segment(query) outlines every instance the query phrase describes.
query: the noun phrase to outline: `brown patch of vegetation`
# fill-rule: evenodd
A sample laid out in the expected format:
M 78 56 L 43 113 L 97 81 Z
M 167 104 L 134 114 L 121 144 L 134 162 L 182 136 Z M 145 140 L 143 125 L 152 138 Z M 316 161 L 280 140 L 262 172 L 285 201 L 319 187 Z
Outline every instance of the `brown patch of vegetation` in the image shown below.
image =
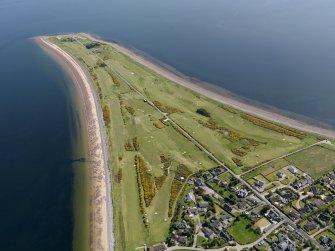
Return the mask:
M 243 166 L 242 160 L 238 158 L 234 157 L 232 159 L 235 164 L 240 167 Z
M 119 168 L 117 174 L 115 176 L 115 181 L 116 183 L 120 183 L 122 180 L 122 170 L 123 169 Z
M 172 107 L 163 105 L 163 104 L 158 101 L 153 101 L 153 104 L 161 110 L 162 112 L 170 114 L 175 113 L 182 113 L 182 111 L 177 108 Z
M 130 113 L 128 114 L 134 115 L 135 113 L 135 109 L 133 107 L 129 106 L 125 106 L 126 110 Z
M 234 147 L 236 148 L 232 148 L 231 151 L 233 153 L 236 155 L 240 156 L 241 157 L 245 156 L 248 152 L 246 149 L 242 148 Z
M 137 171 L 140 178 L 140 182 L 143 190 L 143 194 L 146 207 L 150 206 L 151 202 L 155 195 L 154 181 L 152 176 L 149 172 L 149 170 L 146 163 L 143 158 L 143 157 L 138 154 L 137 154 L 135 158 L 137 159 L 136 163 Z
M 89 72 L 92 79 L 95 84 L 99 98 L 100 98 L 101 101 L 102 98 L 102 92 L 100 84 L 98 78 L 97 74 L 95 72 L 94 68 L 90 66 L 87 64 L 86 63 L 82 58 L 78 58 L 80 62 L 82 62 L 87 67 Z
M 155 182 L 157 190 L 159 190 L 163 185 L 169 172 L 169 168 L 171 164 L 171 159 L 169 158 L 167 158 L 163 155 L 161 155 L 160 158 L 163 165 L 164 173 L 163 175 L 159 177 L 155 177 Z
M 227 129 L 219 125 L 213 118 L 209 118 L 207 121 L 199 120 L 198 119 L 198 123 L 205 127 L 215 131 L 223 135 L 223 137 L 230 141 L 231 142 L 237 142 L 242 146 L 235 146 L 237 147 L 231 149 L 232 152 L 237 155 L 242 157 L 252 150 L 252 148 L 257 146 L 261 144 L 266 144 L 266 142 L 260 142 L 256 140 L 250 138 L 244 137 L 239 133 L 238 132 Z
M 109 127 L 111 122 L 110 114 L 110 110 L 108 105 L 106 103 L 103 107 L 103 119 L 105 123 L 106 127 Z
M 139 163 L 139 160 L 138 155 L 135 155 L 135 161 L 136 171 L 137 183 L 139 195 L 139 199 L 140 211 L 142 214 L 142 216 L 143 222 L 146 228 L 149 226 L 148 223 L 147 217 L 146 216 L 144 204 L 143 199 L 143 193 L 141 187 L 141 179 L 139 173 L 138 167 Z
M 268 121 L 254 116 L 247 114 L 245 114 L 241 117 L 243 118 L 258 126 L 275 131 L 281 133 L 301 139 L 302 139 L 307 135 L 303 132 L 298 130 L 282 125 L 277 124 L 273 122 Z
M 237 111 L 233 108 L 226 105 L 220 104 L 219 103 L 218 107 L 227 111 L 233 114 L 237 114 Z
M 134 147 L 133 146 L 130 142 L 131 141 L 127 141 L 125 144 L 125 150 L 128 151 L 134 151 Z
M 153 124 L 157 129 L 161 129 L 165 127 L 165 125 L 159 122 L 154 122 Z
M 161 190 L 160 189 L 163 185 L 167 177 L 165 174 L 159 177 L 154 177 L 155 183 L 157 190 Z
M 115 86 L 120 87 L 121 83 L 122 83 L 121 79 L 109 70 L 110 71 L 107 71 L 110 76 L 111 77 L 113 82 L 115 85 Z
M 168 120 L 167 122 L 165 117 L 163 117 L 159 119 L 160 122 L 166 126 L 169 126 L 169 122 Z
M 200 120 L 198 120 L 198 123 L 205 127 L 210 129 L 213 130 L 223 129 L 225 128 L 220 128 L 220 126 L 216 123 L 214 119 L 210 118 L 207 122 Z
M 168 173 L 168 168 L 170 167 L 171 163 L 171 159 L 166 157 L 163 155 L 161 155 L 160 158 L 162 164 L 163 164 L 164 172 L 167 176 Z
M 139 147 L 140 147 L 138 142 L 138 138 L 136 137 L 135 136 L 132 140 L 133 146 L 135 150 L 135 151 L 139 151 Z
M 180 191 L 181 190 L 189 175 L 191 175 L 191 171 L 185 166 L 186 165 L 180 164 L 177 169 L 175 173 L 174 179 L 172 183 L 170 195 L 169 204 L 168 216 L 170 217 L 173 215 L 173 211 L 175 203 Z

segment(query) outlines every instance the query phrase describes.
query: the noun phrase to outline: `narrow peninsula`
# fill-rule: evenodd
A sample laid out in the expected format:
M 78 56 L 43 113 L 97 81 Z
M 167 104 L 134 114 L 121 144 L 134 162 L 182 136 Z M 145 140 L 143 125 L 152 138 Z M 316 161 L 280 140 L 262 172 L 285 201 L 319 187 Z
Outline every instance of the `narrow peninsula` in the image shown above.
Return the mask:
M 80 33 L 35 38 L 38 44 L 54 55 L 68 70 L 83 100 L 88 134 L 91 170 L 91 250 L 121 251 L 149 250 L 244 250 L 249 247 L 258 250 L 268 250 L 282 244 L 299 249 L 310 247 L 324 248 L 323 238 L 335 236 L 334 224 L 330 220 L 335 208 L 335 179 L 335 147 L 331 141 L 335 136 L 334 131 L 307 124 L 240 101 L 195 83 L 162 67 L 116 43 L 104 41 L 87 34 Z

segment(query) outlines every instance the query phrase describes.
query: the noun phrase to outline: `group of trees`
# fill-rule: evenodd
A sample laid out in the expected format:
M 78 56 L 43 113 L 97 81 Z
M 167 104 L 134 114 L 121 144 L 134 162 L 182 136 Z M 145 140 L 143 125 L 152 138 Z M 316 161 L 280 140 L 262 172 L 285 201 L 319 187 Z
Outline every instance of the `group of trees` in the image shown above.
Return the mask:
M 206 117 L 210 117 L 211 115 L 210 114 L 206 109 L 202 108 L 198 108 L 196 111 L 197 113 L 201 115 Z

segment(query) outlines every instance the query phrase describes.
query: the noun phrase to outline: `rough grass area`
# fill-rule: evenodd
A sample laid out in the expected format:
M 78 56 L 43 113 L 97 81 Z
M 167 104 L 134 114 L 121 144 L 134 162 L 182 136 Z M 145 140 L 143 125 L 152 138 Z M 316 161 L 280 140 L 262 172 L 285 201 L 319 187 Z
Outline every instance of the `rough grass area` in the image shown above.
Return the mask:
M 320 146 L 314 146 L 310 148 L 296 154 L 290 156 L 285 159 L 304 172 L 308 173 L 311 177 L 318 178 L 322 176 L 335 168 L 335 148 L 331 146 L 327 145 L 322 145 Z
M 236 242 L 240 244 L 246 244 L 251 243 L 257 240 L 261 235 L 256 233 L 252 228 L 252 224 L 253 224 L 252 220 L 249 219 L 245 217 L 240 217 L 239 220 L 235 220 L 233 224 L 228 229 L 229 234 L 233 237 Z

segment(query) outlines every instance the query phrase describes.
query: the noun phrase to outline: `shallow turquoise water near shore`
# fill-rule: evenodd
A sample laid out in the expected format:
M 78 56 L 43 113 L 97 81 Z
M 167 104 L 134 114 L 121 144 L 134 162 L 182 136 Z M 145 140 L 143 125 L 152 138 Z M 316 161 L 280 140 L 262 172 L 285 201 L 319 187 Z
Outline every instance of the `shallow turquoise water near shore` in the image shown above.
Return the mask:
M 28 39 L 37 35 L 62 32 L 91 32 L 140 50 L 188 75 L 216 84 L 242 96 L 286 110 L 307 116 L 335 126 L 335 83 L 335 15 L 335 2 L 331 0 L 318 1 L 262 0 L 243 1 L 213 0 L 209 1 L 195 0 L 178 0 L 164 1 L 148 0 L 138 1 L 124 0 L 99 1 L 77 0 L 1 0 L 0 5 L 0 149 L 0 211 L 3 217 L 0 227 L 1 250 L 71 250 L 73 233 L 73 171 L 71 166 L 72 152 L 71 146 L 72 118 L 75 105 L 68 93 L 70 82 L 60 67 Z

